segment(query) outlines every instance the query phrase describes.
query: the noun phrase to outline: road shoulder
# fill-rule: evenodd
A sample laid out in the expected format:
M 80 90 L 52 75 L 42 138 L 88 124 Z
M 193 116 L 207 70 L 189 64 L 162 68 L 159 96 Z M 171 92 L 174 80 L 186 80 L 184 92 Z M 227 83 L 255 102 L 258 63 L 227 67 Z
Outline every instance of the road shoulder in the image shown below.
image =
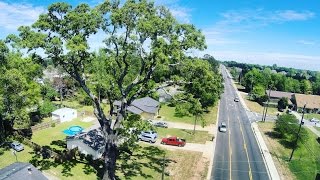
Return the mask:
M 267 168 L 266 167 L 269 176 L 271 180 L 276 180 L 280 179 L 279 173 L 278 172 L 274 163 L 271 155 L 265 143 L 258 127 L 257 123 L 253 122 L 255 123 L 251 123 L 251 128 L 252 126 L 253 133 L 258 143 L 259 148 L 263 158 L 265 164 Z

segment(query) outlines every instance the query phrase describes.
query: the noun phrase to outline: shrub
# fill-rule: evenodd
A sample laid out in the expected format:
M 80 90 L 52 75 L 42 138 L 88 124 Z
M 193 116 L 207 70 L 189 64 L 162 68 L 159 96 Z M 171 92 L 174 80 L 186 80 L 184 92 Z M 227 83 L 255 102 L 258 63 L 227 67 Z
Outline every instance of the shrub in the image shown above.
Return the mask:
M 55 127 L 57 125 L 54 123 L 55 122 L 51 123 L 51 127 Z
M 0 148 L 0 155 L 3 155 L 4 153 L 4 149 L 2 148 Z

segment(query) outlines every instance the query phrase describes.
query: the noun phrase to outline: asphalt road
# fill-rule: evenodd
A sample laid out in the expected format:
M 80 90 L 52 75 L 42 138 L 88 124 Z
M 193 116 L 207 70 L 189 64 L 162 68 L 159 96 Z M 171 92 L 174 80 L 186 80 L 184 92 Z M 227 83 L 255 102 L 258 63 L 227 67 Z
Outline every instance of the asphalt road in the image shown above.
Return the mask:
M 228 126 L 227 132 L 218 132 L 212 172 L 211 179 L 250 180 L 252 179 L 257 180 L 262 180 L 269 179 L 264 163 L 255 138 L 252 131 L 250 121 L 245 110 L 240 102 L 234 102 L 234 98 L 237 96 L 236 91 L 231 84 L 231 80 L 227 76 L 225 68 L 222 66 L 222 73 L 225 80 L 225 89 L 220 101 L 219 114 L 219 124 L 224 121 Z

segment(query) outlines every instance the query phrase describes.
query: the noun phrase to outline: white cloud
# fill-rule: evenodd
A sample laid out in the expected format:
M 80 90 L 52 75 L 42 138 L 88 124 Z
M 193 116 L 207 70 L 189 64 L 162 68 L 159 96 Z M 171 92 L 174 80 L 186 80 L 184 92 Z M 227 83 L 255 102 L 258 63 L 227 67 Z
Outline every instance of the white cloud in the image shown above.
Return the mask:
M 191 10 L 191 9 L 180 7 L 169 7 L 169 9 L 172 14 L 177 20 L 182 22 L 185 23 L 190 23 L 191 13 L 190 14 Z
M 0 28 L 3 28 L 9 30 L 16 30 L 19 26 L 26 25 L 31 25 L 37 19 L 40 14 L 45 12 L 45 10 L 43 7 L 39 7 L 33 6 L 29 4 L 19 4 L 17 3 L 13 4 L 9 4 L 4 2 L 0 2 Z
M 306 40 L 301 40 L 297 41 L 297 43 L 305 45 L 315 45 L 316 43 L 317 42 Z
M 267 25 L 273 23 L 282 23 L 292 21 L 303 21 L 308 20 L 314 17 L 315 17 L 315 13 L 314 13 L 310 11 L 299 11 L 289 10 L 267 11 L 260 8 L 258 9 L 234 10 L 231 10 L 221 13 L 222 20 L 217 23 L 217 25 L 232 25 L 234 24 L 249 25 L 249 27 L 254 27 L 264 25 L 262 26 Z
M 185 6 L 181 6 L 179 3 L 180 0 L 155 0 L 155 5 L 161 5 L 167 7 L 175 18 L 179 21 L 183 23 L 190 23 L 191 21 L 191 13 L 192 9 Z
M 277 16 L 281 19 L 287 21 L 292 21 L 303 20 L 307 20 L 314 17 L 316 15 L 312 12 L 308 11 L 298 12 L 291 10 L 284 10 L 286 11 L 281 11 L 277 12 Z

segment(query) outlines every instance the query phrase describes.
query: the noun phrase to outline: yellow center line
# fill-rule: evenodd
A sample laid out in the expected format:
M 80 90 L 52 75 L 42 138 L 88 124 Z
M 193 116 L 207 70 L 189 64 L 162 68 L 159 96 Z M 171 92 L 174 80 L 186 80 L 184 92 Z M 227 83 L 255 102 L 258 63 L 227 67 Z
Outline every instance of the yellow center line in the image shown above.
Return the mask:
M 252 173 L 251 168 L 250 161 L 247 149 L 246 143 L 243 132 L 241 122 L 240 124 L 240 119 L 238 115 L 237 118 L 240 126 L 240 130 L 242 135 L 243 140 L 244 144 L 243 142 L 244 150 L 245 150 L 248 162 L 249 172 L 249 178 L 250 180 L 254 179 L 252 177 Z
M 228 115 L 228 124 L 229 130 L 228 132 L 229 136 L 228 140 L 229 138 L 229 179 L 232 180 L 232 158 L 231 160 L 232 156 L 232 151 L 231 142 L 231 138 L 230 123 L 230 119 Z

